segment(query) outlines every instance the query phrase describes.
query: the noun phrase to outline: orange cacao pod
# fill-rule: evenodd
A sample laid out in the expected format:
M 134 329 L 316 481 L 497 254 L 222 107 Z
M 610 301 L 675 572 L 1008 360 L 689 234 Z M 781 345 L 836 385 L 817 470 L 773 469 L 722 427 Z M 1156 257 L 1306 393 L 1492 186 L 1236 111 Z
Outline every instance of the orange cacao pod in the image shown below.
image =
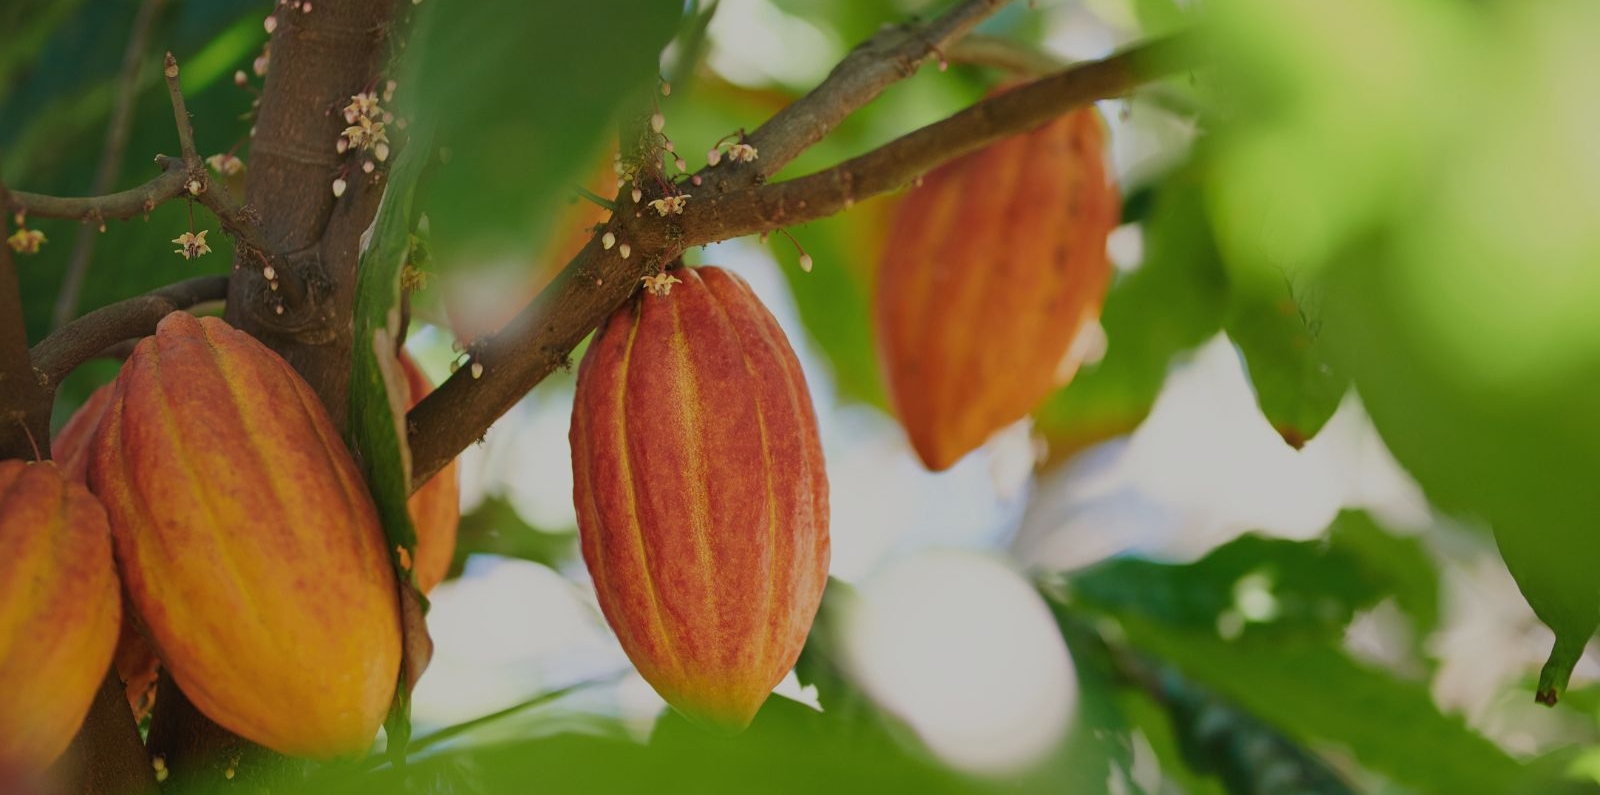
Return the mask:
M 160 666 L 154 650 L 136 626 L 136 612 L 125 608 L 122 612 L 122 626 L 113 660 L 119 678 L 124 683 L 126 697 L 136 720 L 142 720 L 153 705 Z M 52 453 L 63 475 L 76 482 L 86 482 L 88 455 L 91 441 L 114 394 L 114 384 L 107 384 L 95 390 L 80 408 L 72 415 L 52 441 Z
M 396 583 L 374 504 L 354 462 L 313 391 L 285 361 L 253 338 L 216 319 L 173 313 L 161 321 L 155 335 L 141 340 L 123 368 L 89 456 L 89 482 L 106 506 L 124 587 L 166 669 L 195 706 L 218 724 L 256 743 L 286 754 L 324 758 L 366 749 L 387 712 L 398 676 L 402 641 Z
M 458 464 L 454 459 L 416 491 L 408 499 L 408 511 L 417 534 L 417 545 L 413 569 L 419 591 L 426 593 L 443 580 L 453 559 L 460 516 L 459 506 L 460 492 Z M 407 406 L 416 406 L 434 387 L 412 358 L 402 351 L 399 359 L 407 381 Z
M 1053 389 L 1069 380 L 1082 356 L 1072 346 L 1083 325 L 1098 318 L 1111 275 L 1105 240 L 1119 221 L 1120 201 L 1104 163 L 1105 132 L 1100 115 L 1090 106 L 957 159 L 929 173 L 897 206 L 877 279 L 874 305 L 877 342 L 891 403 L 921 459 L 930 470 L 945 470 L 997 431 L 1025 416 Z
M 109 666 L 117 639 L 121 606 L 105 510 L 85 487 L 64 477 L 54 464 L 0 461 L 0 627 L 0 679 L 7 691 L 0 712 L 0 783 L 44 769 L 65 750 L 83 720 Z
M 826 477 L 815 416 L 799 365 L 780 327 L 740 278 L 714 267 L 674 271 L 683 281 L 665 295 L 645 294 L 638 305 L 621 307 L 597 333 L 580 367 L 571 428 L 575 501 L 584 560 L 594 580 L 601 609 L 636 668 L 666 701 L 691 718 L 726 730 L 744 728 L 799 656 L 825 586 L 830 552 Z

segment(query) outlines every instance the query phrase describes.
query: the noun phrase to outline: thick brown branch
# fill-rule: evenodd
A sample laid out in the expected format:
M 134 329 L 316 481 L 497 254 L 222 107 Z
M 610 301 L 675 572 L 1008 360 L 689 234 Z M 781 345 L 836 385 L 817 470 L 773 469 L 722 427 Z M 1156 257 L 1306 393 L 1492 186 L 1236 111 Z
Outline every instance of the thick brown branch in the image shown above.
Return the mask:
M 414 486 L 420 485 L 469 445 L 531 388 L 566 361 L 570 351 L 637 288 L 641 277 L 659 269 L 686 248 L 820 218 L 838 212 L 850 202 L 892 190 L 941 163 L 1093 101 L 1126 94 L 1142 83 L 1198 65 L 1197 45 L 1188 35 L 1155 41 L 1101 61 L 1080 65 L 985 101 L 837 167 L 799 179 L 690 201 L 683 215 L 660 219 L 649 213 L 636 216 L 636 205 L 626 203 L 606 231 L 616 236 L 617 245 L 608 251 L 595 238 L 508 327 L 471 349 L 472 365 L 463 367 L 408 414 Z M 624 243 L 630 256 L 622 257 Z
M 154 19 L 164 4 L 164 0 L 143 0 L 136 13 L 124 56 L 121 73 L 117 87 L 115 103 L 90 191 L 95 196 L 109 192 L 120 174 L 125 149 L 132 118 L 132 110 L 138 91 L 141 67 Z M 81 225 L 76 235 L 70 261 L 53 310 L 52 327 L 59 327 L 76 315 L 79 295 L 93 254 L 100 224 L 89 222 Z
M 27 349 L 27 333 L 18 276 L 10 247 L 0 242 L 0 459 L 33 459 L 36 455 L 49 458 L 49 426 L 51 401 L 32 368 Z M 0 241 L 8 235 L 9 219 L 0 215 Z M 0 182 L 0 202 L 7 201 L 8 191 Z
M 56 197 L 13 190 L 4 204 L 9 211 L 35 217 L 68 219 L 88 221 L 94 220 L 125 219 L 148 214 L 158 205 L 183 193 L 189 178 L 187 169 L 181 160 L 158 156 L 156 162 L 164 168 L 161 175 L 137 187 L 107 195 L 77 198 Z
M 151 292 L 94 310 L 60 328 L 39 342 L 32 350 L 33 367 L 44 381 L 45 388 L 52 392 L 73 369 L 118 343 L 152 334 L 161 318 L 172 312 L 187 309 L 202 303 L 221 300 L 225 297 L 228 279 L 224 276 L 201 276 L 173 284 Z
M 964 0 L 939 17 L 921 25 L 902 25 L 888 28 L 856 48 L 831 71 L 827 78 L 808 94 L 783 109 L 743 139 L 760 153 L 757 160 L 702 171 L 702 194 L 714 195 L 761 183 L 831 132 L 838 124 L 882 93 L 890 85 L 913 74 L 922 63 L 957 41 L 1011 0 Z

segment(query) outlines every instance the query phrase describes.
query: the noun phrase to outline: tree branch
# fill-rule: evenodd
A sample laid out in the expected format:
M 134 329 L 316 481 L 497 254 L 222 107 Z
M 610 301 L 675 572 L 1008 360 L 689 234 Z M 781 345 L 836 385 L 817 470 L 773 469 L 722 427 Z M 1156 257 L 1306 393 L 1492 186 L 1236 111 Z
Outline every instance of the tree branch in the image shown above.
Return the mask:
M 137 10 L 125 52 L 113 110 L 90 192 L 97 196 L 110 191 L 120 173 L 131 121 L 134 100 L 137 95 L 142 62 L 155 16 L 164 4 L 164 0 L 143 0 Z M 78 229 L 68 267 L 53 310 L 52 327 L 56 329 L 71 319 L 77 312 L 78 298 L 95 247 L 97 231 L 104 228 L 100 223 L 85 222 Z
M 161 175 L 137 187 L 107 195 L 77 198 L 57 197 L 12 190 L 4 205 L 10 212 L 45 218 L 69 219 L 82 221 L 120 219 L 149 214 L 156 206 L 183 193 L 189 179 L 187 169 L 181 160 L 160 156 L 155 161 L 164 169 Z
M 0 214 L 0 459 L 33 459 L 36 455 L 49 458 L 49 424 L 51 401 L 35 373 L 27 352 L 27 332 L 18 276 L 10 247 L 2 241 L 8 236 L 9 219 Z M 0 202 L 8 201 L 9 193 L 0 181 Z
M 746 187 L 765 181 L 894 83 L 913 74 L 924 61 L 954 43 L 1011 0 L 965 0 L 927 24 L 890 26 L 849 53 L 814 90 L 783 109 L 743 139 L 760 153 L 757 160 L 702 171 L 700 193 L 714 195 Z
M 206 302 L 222 300 L 226 295 L 228 277 L 219 275 L 192 278 L 151 292 L 94 310 L 67 324 L 40 341 L 31 351 L 33 366 L 47 391 L 52 393 L 73 369 L 123 341 L 153 335 L 157 323 L 168 314 Z
M 471 348 L 472 366 L 462 368 L 408 413 L 408 432 L 413 461 L 413 488 L 423 483 L 481 435 L 500 416 L 553 370 L 567 364 L 570 351 L 637 288 L 641 277 L 657 271 L 687 248 L 808 221 L 838 212 L 852 202 L 897 188 L 937 165 L 1096 100 L 1123 95 L 1146 82 L 1200 65 L 1199 46 L 1190 33 L 1142 45 L 1101 61 L 1082 64 L 992 98 L 831 169 L 791 181 L 742 189 L 716 196 L 691 198 L 683 214 L 661 218 L 639 211 L 639 203 L 623 203 L 603 233 L 614 234 L 617 244 L 608 250 L 596 236 L 537 298 L 504 329 Z

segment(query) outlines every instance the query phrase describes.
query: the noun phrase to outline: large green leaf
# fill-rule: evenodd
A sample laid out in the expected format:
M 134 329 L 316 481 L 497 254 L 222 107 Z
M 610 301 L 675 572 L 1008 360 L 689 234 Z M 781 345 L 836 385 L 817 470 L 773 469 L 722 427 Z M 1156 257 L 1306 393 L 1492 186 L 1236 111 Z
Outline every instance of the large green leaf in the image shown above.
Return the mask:
M 1037 428 L 1050 443 L 1055 457 L 1133 430 L 1147 416 L 1174 360 L 1220 330 L 1228 291 L 1227 278 L 1214 247 L 1203 205 L 1198 172 L 1186 168 L 1169 175 L 1156 190 L 1149 218 L 1144 223 L 1145 255 L 1142 265 L 1117 279 L 1109 292 L 1101 319 L 1107 337 L 1106 355 L 1097 363 L 1084 367 L 1067 387 L 1056 392 L 1034 414 Z
M 435 121 L 444 163 L 431 175 L 423 198 L 441 260 L 451 265 L 477 254 L 532 250 L 551 223 L 566 194 L 560 187 L 568 180 L 586 181 L 588 167 L 610 135 L 615 114 L 628 101 L 648 110 L 646 89 L 656 80 L 659 54 L 673 34 L 682 11 L 682 3 L 636 3 L 620 0 L 562 3 L 488 0 L 464 4 L 430 3 L 421 6 L 420 35 L 427 40 L 408 70 L 412 87 L 404 113 Z

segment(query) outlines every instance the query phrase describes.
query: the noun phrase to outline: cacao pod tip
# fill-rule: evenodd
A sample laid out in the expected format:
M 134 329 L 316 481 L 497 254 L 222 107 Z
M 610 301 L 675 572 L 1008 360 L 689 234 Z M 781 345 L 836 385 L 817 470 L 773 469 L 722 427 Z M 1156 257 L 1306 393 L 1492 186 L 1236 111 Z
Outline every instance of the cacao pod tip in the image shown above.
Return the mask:
M 1296 428 L 1286 424 L 1280 424 L 1275 429 L 1286 444 L 1296 450 L 1301 450 L 1309 440 L 1309 437 Z

